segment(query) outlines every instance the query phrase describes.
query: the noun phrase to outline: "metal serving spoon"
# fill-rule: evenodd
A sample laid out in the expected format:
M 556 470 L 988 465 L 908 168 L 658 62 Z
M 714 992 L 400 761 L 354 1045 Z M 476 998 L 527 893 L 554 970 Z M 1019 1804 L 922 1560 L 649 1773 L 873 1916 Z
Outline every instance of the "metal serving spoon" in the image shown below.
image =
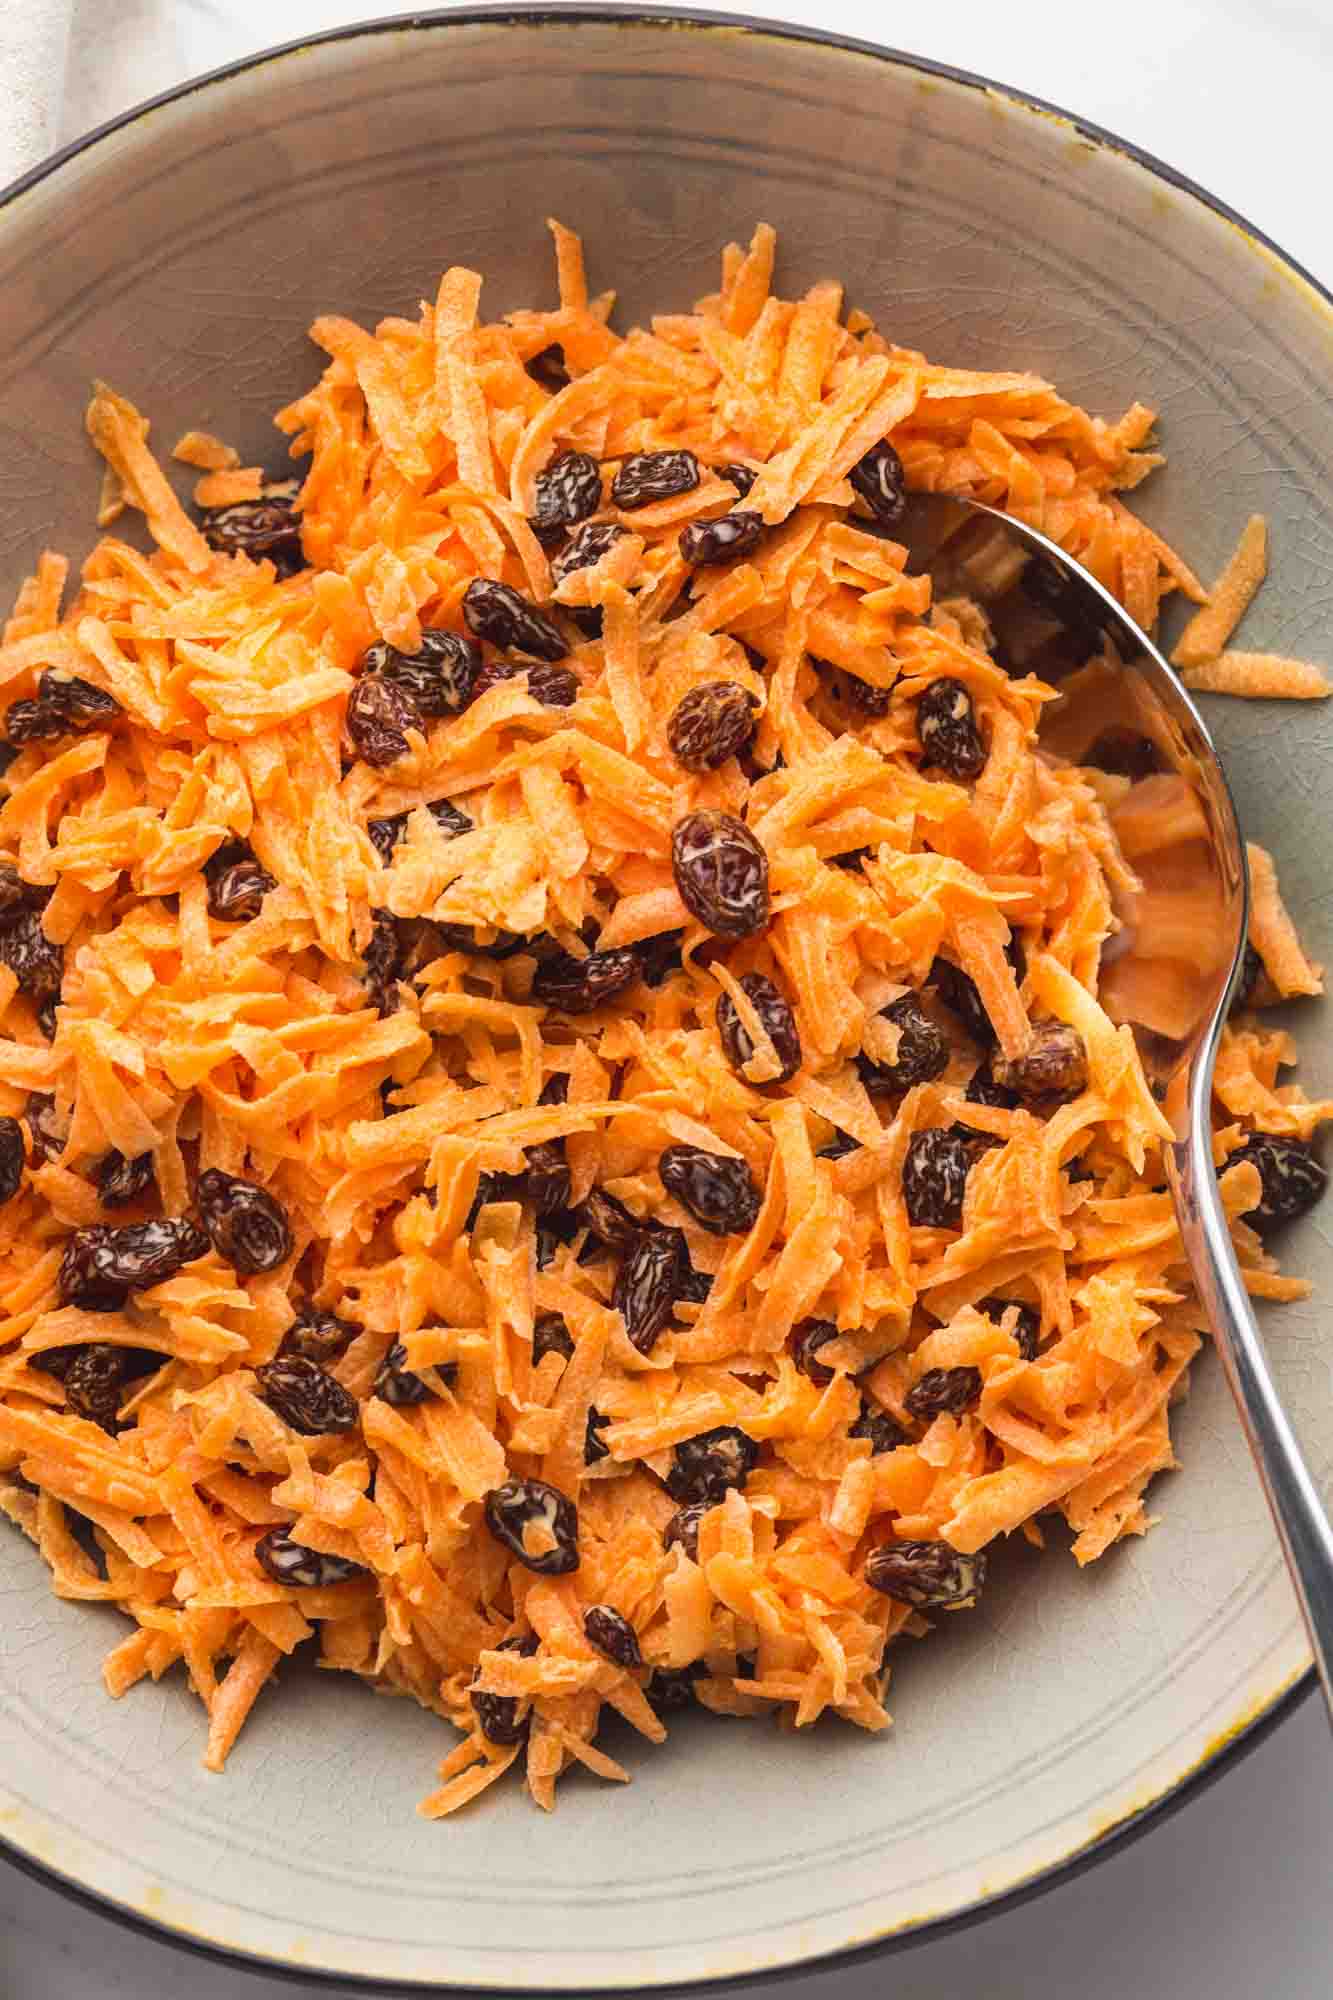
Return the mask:
M 1333 1717 L 1333 1531 L 1277 1392 L 1231 1243 L 1212 1158 L 1210 1107 L 1216 1046 L 1241 974 L 1248 924 L 1249 885 L 1244 843 L 1228 783 L 1202 717 L 1164 658 L 1113 597 L 1085 570 L 1035 529 L 976 503 L 917 495 L 897 536 L 908 544 L 911 567 L 930 571 L 937 601 L 955 592 L 983 610 L 997 657 L 1015 673 L 1034 671 L 1062 691 L 1043 719 L 1040 741 L 1057 756 L 1136 779 L 1127 806 L 1137 797 L 1151 810 L 1123 819 L 1122 843 L 1143 890 L 1118 909 L 1123 927 L 1104 952 L 1101 999 L 1111 1016 L 1132 1026 L 1148 1078 L 1176 1134 L 1165 1151 L 1167 1174 L 1186 1256 L 1208 1317 L 1291 1572 L 1329 1710 Z

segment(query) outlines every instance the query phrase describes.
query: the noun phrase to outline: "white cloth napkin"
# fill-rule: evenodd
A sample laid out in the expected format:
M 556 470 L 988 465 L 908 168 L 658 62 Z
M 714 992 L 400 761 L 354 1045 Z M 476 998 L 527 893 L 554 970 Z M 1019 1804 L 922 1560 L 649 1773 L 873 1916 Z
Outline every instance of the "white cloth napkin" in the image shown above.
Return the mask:
M 73 0 L 0 0 L 0 189 L 37 162 L 57 144 L 61 120 Z

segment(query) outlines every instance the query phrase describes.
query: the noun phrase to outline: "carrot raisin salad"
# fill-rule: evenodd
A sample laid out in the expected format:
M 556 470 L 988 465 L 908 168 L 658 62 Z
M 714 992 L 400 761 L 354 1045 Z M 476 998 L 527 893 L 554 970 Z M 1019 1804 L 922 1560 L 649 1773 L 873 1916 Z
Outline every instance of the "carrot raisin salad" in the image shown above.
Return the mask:
M 1263 568 L 1260 522 L 1213 597 L 1122 501 L 1158 463 L 1145 406 L 1106 423 L 1031 375 L 955 369 L 893 344 L 828 281 L 790 302 L 773 293 L 774 232 L 724 251 L 720 291 L 622 337 L 586 286 L 579 239 L 555 224 L 560 305 L 483 322 L 478 274 L 451 268 L 415 318 L 313 324 L 328 367 L 278 419 L 299 476 L 274 476 L 196 431 L 173 454 L 200 476 L 183 506 L 132 403 L 99 384 L 86 423 L 106 466 L 97 544 L 74 586 L 54 553 L 23 586 L 0 646 L 7 762 L 0 802 L 0 1506 L 37 1542 L 59 1596 L 116 1604 L 131 1625 L 104 1668 L 113 1696 L 180 1663 L 207 1713 L 207 1765 L 220 1769 L 256 1699 L 298 1649 L 429 1707 L 461 1732 L 422 1811 L 448 1814 L 517 1763 L 542 1807 L 570 1765 L 627 1776 L 595 1741 L 604 1706 L 657 1742 L 681 1703 L 804 1726 L 825 1711 L 882 1730 L 888 1642 L 979 1599 L 993 1542 L 1062 1515 L 1080 1563 L 1149 1525 L 1144 1490 L 1173 1459 L 1167 1418 L 1206 1328 L 1185 1272 L 1159 1156 L 1168 1131 L 1128 1029 L 1101 1004 L 1101 960 L 1139 841 L 1163 823 L 1150 778 L 1089 772 L 1037 746 L 1055 680 L 1002 656 L 974 603 L 933 598 L 895 536 L 909 489 L 971 495 L 1037 523 L 1151 628 L 1171 592 L 1196 602 L 1188 666 L 1223 687 L 1247 680 L 1225 646 Z M 1217 1156 L 1247 1283 L 1263 1298 L 1299 1297 L 1264 1240 L 1323 1191 L 1311 1136 L 1332 1110 L 1281 1079 L 1294 1048 L 1247 1005 L 1226 1032 L 1217 1079 Z M 1258 849 L 1249 1002 L 1321 991 Z M 151 554 L 116 532 L 126 507 L 145 517 Z

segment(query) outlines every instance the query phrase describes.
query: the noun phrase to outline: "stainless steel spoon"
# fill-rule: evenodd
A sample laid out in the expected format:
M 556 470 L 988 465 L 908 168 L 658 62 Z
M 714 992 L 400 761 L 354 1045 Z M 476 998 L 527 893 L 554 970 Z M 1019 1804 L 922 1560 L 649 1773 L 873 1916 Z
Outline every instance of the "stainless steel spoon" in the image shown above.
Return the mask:
M 996 656 L 1015 673 L 1034 671 L 1061 688 L 1041 727 L 1042 746 L 1072 761 L 1132 777 L 1148 788 L 1154 810 L 1140 817 L 1146 844 L 1129 858 L 1143 889 L 1120 914 L 1123 928 L 1103 953 L 1102 1003 L 1115 1018 L 1132 1025 L 1150 1082 L 1176 1134 L 1165 1163 L 1186 1257 L 1208 1317 L 1291 1572 L 1329 1709 L 1333 1713 L 1333 1530 L 1279 1397 L 1233 1250 L 1212 1159 L 1211 1094 L 1218 1040 L 1239 979 L 1247 936 L 1249 888 L 1245 849 L 1231 792 L 1204 722 L 1180 681 L 1148 638 L 1092 576 L 1035 529 L 976 503 L 917 495 L 902 529 L 912 568 L 930 571 L 937 601 L 954 593 L 982 609 Z M 1150 829 L 1170 821 L 1172 837 L 1154 848 Z

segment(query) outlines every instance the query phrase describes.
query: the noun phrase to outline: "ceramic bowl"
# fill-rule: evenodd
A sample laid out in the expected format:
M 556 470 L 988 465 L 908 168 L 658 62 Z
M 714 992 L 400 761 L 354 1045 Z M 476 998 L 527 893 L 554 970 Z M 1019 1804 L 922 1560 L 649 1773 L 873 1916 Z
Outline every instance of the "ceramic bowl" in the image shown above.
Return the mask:
M 609 9 L 505 9 L 353 30 L 241 64 L 130 115 L 20 184 L 0 209 L 0 585 L 9 591 L 42 546 L 89 547 L 99 478 L 80 423 L 90 377 L 104 375 L 149 412 L 159 441 L 200 426 L 277 461 L 269 418 L 321 365 L 304 332 L 315 313 L 411 313 L 449 262 L 481 268 L 491 314 L 552 295 L 547 213 L 583 230 L 595 285 L 616 285 L 622 325 L 713 288 L 720 244 L 767 218 L 779 227 L 786 294 L 832 272 L 900 341 L 970 366 L 1033 368 L 1109 416 L 1140 396 L 1158 405 L 1171 464 L 1140 495 L 1146 514 L 1208 576 L 1254 509 L 1271 517 L 1275 568 L 1246 643 L 1328 658 L 1333 642 L 1333 312 L 1318 289 L 1231 215 L 1149 159 L 1046 108 L 964 76 L 818 34 Z M 176 1677 L 109 1702 L 98 1665 L 121 1628 L 113 1612 L 53 1599 L 44 1568 L 19 1537 L 4 1540 L 0 1665 L 0 1834 L 13 1851 L 113 1909 L 279 1967 L 391 1982 L 588 1992 L 755 1974 L 953 1922 L 1091 1852 L 1145 1815 L 1291 1694 L 1308 1667 L 1292 1599 L 1219 1368 L 1206 1357 L 1175 1426 L 1182 1469 L 1153 1488 L 1157 1529 L 1081 1574 L 1062 1548 L 1005 1550 L 982 1608 L 896 1658 L 890 1734 L 686 1720 L 663 1751 L 623 1744 L 635 1781 L 624 1791 L 571 1780 L 550 1820 L 513 1787 L 444 1826 L 414 1815 L 444 1743 L 436 1720 L 339 1677 L 292 1674 L 261 1702 L 222 1778 L 202 1771 L 200 1710 Z M 1288 896 L 1315 957 L 1333 959 L 1333 876 L 1325 863 L 1330 711 L 1214 702 L 1211 713 L 1251 835 L 1277 851 Z M 1317 1303 L 1269 1315 L 1277 1373 L 1321 1479 L 1333 1463 L 1333 1403 Z M 1333 1249 L 1316 1219 L 1289 1252 L 1333 1298 Z M 1307 1007 L 1300 1028 L 1311 1087 L 1333 1086 L 1321 1016 Z

